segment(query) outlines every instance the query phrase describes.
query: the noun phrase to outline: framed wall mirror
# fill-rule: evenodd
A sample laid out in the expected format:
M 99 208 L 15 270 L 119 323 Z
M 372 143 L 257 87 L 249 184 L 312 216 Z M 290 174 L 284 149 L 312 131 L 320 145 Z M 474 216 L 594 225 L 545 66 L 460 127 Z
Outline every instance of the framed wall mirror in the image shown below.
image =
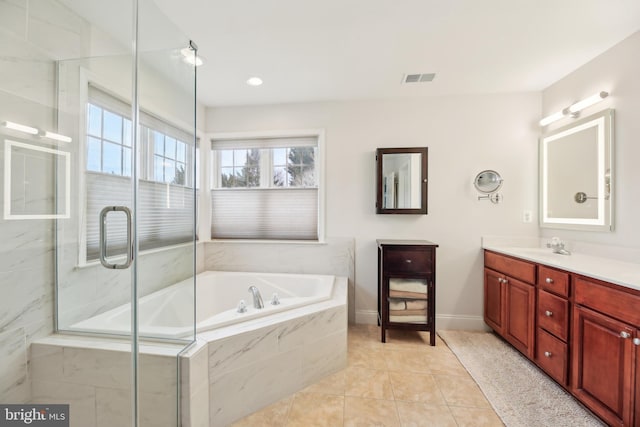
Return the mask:
M 613 231 L 613 149 L 614 141 L 613 132 L 614 110 L 608 109 L 587 117 L 542 137 L 540 141 L 540 227 L 600 231 Z
M 428 147 L 416 147 L 414 148 L 379 148 L 376 152 L 376 186 L 377 190 L 376 205 L 376 214 L 427 214 L 427 181 Z

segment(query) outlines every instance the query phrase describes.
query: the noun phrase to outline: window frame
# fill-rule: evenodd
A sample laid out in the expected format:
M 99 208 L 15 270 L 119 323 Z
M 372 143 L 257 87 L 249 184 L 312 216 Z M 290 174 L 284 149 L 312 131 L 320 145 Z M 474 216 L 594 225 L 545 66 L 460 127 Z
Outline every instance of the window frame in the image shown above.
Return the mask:
M 214 241 L 237 242 L 245 243 L 249 242 L 307 244 L 326 243 L 325 228 L 326 215 L 325 210 L 326 203 L 325 166 L 325 129 L 292 129 L 286 130 L 210 133 L 206 135 L 206 140 L 210 144 L 209 149 L 211 153 L 206 170 L 201 171 L 206 174 L 205 182 L 208 188 L 204 189 L 201 196 L 209 199 L 207 212 L 200 212 L 207 214 L 209 239 Z M 317 226 L 317 240 L 291 240 L 269 239 L 225 239 L 211 238 L 211 212 L 210 199 L 212 190 L 233 191 L 243 190 L 243 187 L 227 188 L 219 187 L 220 174 L 215 172 L 219 164 L 215 150 L 228 148 L 223 145 L 219 145 L 214 141 L 277 139 L 280 138 L 312 138 L 316 139 L 315 177 L 316 187 L 281 187 L 272 185 L 273 180 L 271 174 L 261 174 L 261 187 L 246 187 L 252 190 L 263 188 L 271 190 L 286 191 L 290 189 L 316 188 L 318 193 Z M 261 168 L 272 168 L 271 156 L 261 156 Z M 264 147 L 269 150 L 274 147 Z
M 77 203 L 79 212 L 82 212 L 82 218 L 77 225 L 78 241 L 77 260 L 76 264 L 79 269 L 99 264 L 99 260 L 93 259 L 87 259 L 87 180 L 85 176 L 87 172 L 132 179 L 132 176 L 110 174 L 99 171 L 87 170 L 87 155 L 89 130 L 88 125 L 88 106 L 92 99 L 90 95 L 91 86 L 119 103 L 129 106 L 131 101 L 126 88 L 114 88 L 112 84 L 108 84 L 99 76 L 84 67 L 80 67 L 78 98 L 79 104 L 78 127 L 80 136 L 79 140 L 77 170 L 74 174 L 77 174 L 80 191 Z M 165 125 L 161 128 L 155 130 L 166 136 L 170 136 L 187 144 L 185 163 L 189 172 L 185 178 L 185 184 L 177 184 L 161 182 L 149 177 L 149 173 L 153 173 L 147 161 L 139 161 L 140 172 L 138 181 L 148 181 L 160 185 L 173 185 L 182 187 L 189 191 L 194 191 L 195 209 L 199 208 L 199 194 L 196 181 L 193 174 L 195 167 L 196 157 L 193 152 L 200 142 L 201 133 L 194 129 L 194 136 L 184 130 L 193 125 L 174 118 L 163 119 L 153 112 L 153 108 L 140 108 L 140 128 L 150 128 L 150 123 L 157 121 Z M 142 250 L 140 254 L 157 252 L 193 244 L 193 242 L 166 245 Z M 140 131 L 140 153 L 149 159 L 149 145 Z M 100 108 L 104 109 L 128 119 L 115 109 L 98 103 Z M 198 235 L 198 223 L 193 224 L 195 237 Z M 114 255 L 113 259 L 117 261 L 125 255 Z M 190 137 L 181 139 L 180 133 Z M 178 134 L 173 134 L 171 129 L 175 129 Z M 146 115 L 146 120 L 142 119 L 142 115 Z M 153 157 L 153 148 L 150 153 Z M 133 142 L 130 149 L 133 150 Z

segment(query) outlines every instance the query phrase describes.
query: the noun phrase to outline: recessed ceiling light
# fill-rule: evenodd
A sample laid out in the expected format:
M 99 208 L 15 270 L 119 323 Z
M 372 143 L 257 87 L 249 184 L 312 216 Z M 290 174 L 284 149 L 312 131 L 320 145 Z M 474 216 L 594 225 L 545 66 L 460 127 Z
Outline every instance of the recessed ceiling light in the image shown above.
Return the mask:
M 185 62 L 191 65 L 193 65 L 197 67 L 203 65 L 203 62 L 202 57 L 196 55 L 196 51 L 188 47 L 185 48 L 181 49 L 181 53 Z
M 261 78 L 257 77 L 250 77 L 246 82 L 248 85 L 253 86 L 259 86 L 263 84 L 263 80 Z

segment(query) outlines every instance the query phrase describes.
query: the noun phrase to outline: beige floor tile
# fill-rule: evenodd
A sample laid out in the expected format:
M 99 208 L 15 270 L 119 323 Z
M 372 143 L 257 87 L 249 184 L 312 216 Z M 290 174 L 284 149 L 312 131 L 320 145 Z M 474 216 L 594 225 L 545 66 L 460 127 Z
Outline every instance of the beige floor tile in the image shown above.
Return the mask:
M 396 400 L 424 402 L 433 404 L 442 405 L 446 403 L 441 392 L 431 374 L 394 371 L 389 371 L 389 375 L 391 380 L 394 396 Z
M 433 374 L 454 375 L 469 377 L 469 375 L 467 371 L 454 354 L 446 347 L 442 347 L 438 350 L 430 351 L 426 351 L 425 354 L 426 363 Z
M 289 413 L 288 419 L 285 425 L 288 427 L 304 427 L 319 426 L 334 427 L 343 425 L 344 405 L 344 396 L 340 396 L 315 393 L 298 393 L 294 397 Z
M 429 346 L 430 339 L 428 333 L 416 331 L 394 330 L 387 330 L 386 337 L 386 343 L 388 347 L 411 348 L 418 348 L 422 349 Z
M 393 400 L 394 397 L 390 380 L 387 371 L 383 370 L 376 370 L 365 368 L 351 367 L 346 369 L 345 380 L 345 395 L 349 396 L 364 397 L 369 398 Z
M 396 403 L 402 427 L 457 427 L 456 422 L 448 407 L 444 405 L 433 405 L 420 402 L 410 402 L 396 401 Z
M 359 367 L 382 370 L 386 370 L 386 365 L 384 357 L 384 351 L 381 349 L 373 349 L 356 347 L 348 349 L 348 367 Z
M 491 409 L 490 409 L 455 407 L 451 406 L 450 409 L 459 427 L 503 427 L 504 425 L 495 412 Z
M 434 375 L 435 381 L 442 392 L 444 398 L 448 405 L 461 406 L 480 408 L 492 408 L 484 395 L 473 379 L 458 376 L 444 375 Z
M 360 398 L 347 396 L 345 398 L 344 427 L 395 426 L 400 426 L 400 422 L 397 413 L 395 401 Z
M 293 396 L 289 396 L 249 416 L 244 418 L 233 424 L 233 427 L 278 427 L 285 426 L 291 404 L 293 400 Z
M 329 394 L 340 395 L 344 395 L 345 389 L 345 375 L 346 369 L 344 369 L 339 372 L 328 376 L 305 388 L 302 392 L 309 392 Z
M 429 364 L 424 353 L 415 349 L 409 348 L 389 348 L 384 350 L 384 356 L 387 369 L 391 371 L 406 371 L 427 373 L 431 373 Z

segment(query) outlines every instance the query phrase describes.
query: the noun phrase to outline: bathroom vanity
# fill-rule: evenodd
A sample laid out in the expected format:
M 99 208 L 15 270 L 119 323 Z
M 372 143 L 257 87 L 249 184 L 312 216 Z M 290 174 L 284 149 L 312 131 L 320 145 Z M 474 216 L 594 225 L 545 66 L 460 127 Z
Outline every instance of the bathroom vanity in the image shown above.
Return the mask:
M 564 255 L 554 254 L 549 249 L 493 247 L 484 247 L 484 320 L 489 326 L 609 425 L 631 426 L 640 424 L 640 265 L 611 259 L 580 254 Z
M 425 240 L 394 240 L 378 239 L 378 323 L 381 327 L 381 341 L 386 342 L 386 329 L 398 329 L 424 331 L 430 331 L 430 345 L 435 346 L 435 301 L 436 277 L 435 272 L 436 264 L 435 253 L 438 245 Z

